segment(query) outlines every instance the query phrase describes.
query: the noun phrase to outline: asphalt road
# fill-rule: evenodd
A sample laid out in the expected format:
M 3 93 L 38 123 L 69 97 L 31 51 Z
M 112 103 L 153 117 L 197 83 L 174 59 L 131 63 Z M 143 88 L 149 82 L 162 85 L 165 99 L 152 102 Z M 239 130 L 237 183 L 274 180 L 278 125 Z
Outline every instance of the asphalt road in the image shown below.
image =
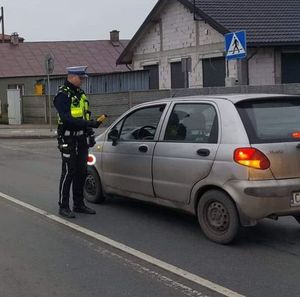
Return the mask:
M 246 296 L 269 297 L 300 296 L 299 272 L 300 268 L 300 226 L 292 217 L 282 218 L 278 221 L 264 220 L 256 226 L 242 230 L 236 242 L 229 246 L 221 246 L 207 240 L 203 235 L 194 217 L 172 210 L 127 199 L 111 198 L 103 205 L 93 205 L 97 212 L 96 216 L 79 215 L 74 222 L 79 225 L 147 254 Z M 168 272 L 159 270 L 148 264 L 118 252 L 85 236 L 4 200 L 0 199 L 0 254 L 1 280 L 5 280 L 5 286 L 0 285 L 0 296 L 23 296 L 151 296 L 163 297 L 190 296 L 219 296 L 212 292 L 176 277 Z M 60 169 L 60 159 L 55 147 L 55 140 L 0 140 L 0 192 L 11 196 L 54 214 L 57 214 L 58 184 Z M 13 283 L 13 275 L 18 281 Z

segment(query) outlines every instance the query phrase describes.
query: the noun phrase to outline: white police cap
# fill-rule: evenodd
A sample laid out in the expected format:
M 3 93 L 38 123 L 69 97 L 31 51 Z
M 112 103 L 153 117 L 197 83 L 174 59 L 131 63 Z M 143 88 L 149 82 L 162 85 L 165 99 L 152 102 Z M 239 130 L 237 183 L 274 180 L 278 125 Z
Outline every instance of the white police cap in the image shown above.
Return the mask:
M 88 76 L 86 72 L 87 66 L 74 66 L 72 67 L 68 67 L 66 68 L 68 73 L 68 74 L 81 76 L 85 77 L 89 77 Z

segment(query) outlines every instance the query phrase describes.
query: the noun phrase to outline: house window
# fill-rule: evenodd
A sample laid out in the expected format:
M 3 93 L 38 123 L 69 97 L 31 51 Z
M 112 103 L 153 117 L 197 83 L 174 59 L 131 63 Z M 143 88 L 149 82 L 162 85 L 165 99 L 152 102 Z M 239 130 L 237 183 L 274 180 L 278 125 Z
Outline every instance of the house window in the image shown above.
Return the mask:
M 188 75 L 185 74 L 182 70 L 182 63 L 180 62 L 175 62 L 171 63 L 171 87 L 172 89 L 181 88 L 188 88 L 189 86 Z
M 225 60 L 222 56 L 221 58 L 214 58 L 204 59 L 202 60 L 203 66 L 203 86 L 206 87 L 221 87 L 225 86 L 225 79 L 226 73 L 225 64 Z
M 300 53 L 286 53 L 282 54 L 282 83 L 299 83 L 300 81 Z
M 146 65 L 148 66 L 144 66 L 144 70 L 148 70 L 149 72 L 149 89 L 159 89 L 159 65 Z

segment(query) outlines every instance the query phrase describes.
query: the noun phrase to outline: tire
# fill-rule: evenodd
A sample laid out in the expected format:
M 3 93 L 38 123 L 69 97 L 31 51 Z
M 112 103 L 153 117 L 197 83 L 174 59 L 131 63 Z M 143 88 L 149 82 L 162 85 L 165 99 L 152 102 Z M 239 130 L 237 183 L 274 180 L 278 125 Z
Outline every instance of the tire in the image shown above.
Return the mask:
M 85 183 L 84 188 L 84 197 L 88 202 L 95 203 L 103 203 L 105 200 L 105 196 L 103 195 L 101 181 L 97 171 L 94 167 L 88 167 L 88 172 Z
M 237 234 L 240 226 L 239 221 L 239 217 L 234 203 L 231 199 L 226 193 L 216 190 L 210 190 L 203 194 L 198 203 L 197 210 L 198 220 L 202 230 L 206 237 L 213 241 L 217 243 L 224 244 L 228 244 L 233 241 Z

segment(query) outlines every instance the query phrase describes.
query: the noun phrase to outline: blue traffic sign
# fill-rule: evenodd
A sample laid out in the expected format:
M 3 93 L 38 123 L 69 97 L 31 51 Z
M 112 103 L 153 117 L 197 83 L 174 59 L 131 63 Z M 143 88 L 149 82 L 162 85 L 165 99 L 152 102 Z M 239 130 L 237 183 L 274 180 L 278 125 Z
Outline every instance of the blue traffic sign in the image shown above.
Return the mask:
M 225 44 L 226 58 L 227 60 L 236 59 L 241 59 L 246 57 L 247 55 L 246 31 L 240 31 L 238 32 L 232 32 L 225 35 Z

